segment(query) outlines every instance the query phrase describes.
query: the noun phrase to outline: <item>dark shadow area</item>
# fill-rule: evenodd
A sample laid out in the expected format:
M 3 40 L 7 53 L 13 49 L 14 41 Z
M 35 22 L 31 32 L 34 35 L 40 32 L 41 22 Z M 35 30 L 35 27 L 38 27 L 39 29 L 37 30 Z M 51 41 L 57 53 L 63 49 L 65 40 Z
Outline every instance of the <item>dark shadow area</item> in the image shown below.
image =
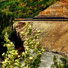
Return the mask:
M 24 50 L 25 52 L 25 49 L 23 45 L 24 41 L 21 40 L 19 35 L 17 36 L 16 30 L 13 30 L 13 33 L 12 33 L 10 38 L 9 39 L 14 43 L 16 51 L 17 49 L 19 54 L 21 54 Z
M 9 37 L 10 40 L 14 43 L 16 51 L 17 50 L 18 50 L 18 54 L 20 54 L 25 51 L 25 49 L 23 45 L 24 41 L 21 40 L 19 36 L 18 37 L 15 30 L 12 30 L 11 35 Z M 1 41 L 3 41 L 1 44 L 3 45 L 0 45 L 0 57 L 2 57 L 3 59 L 2 54 L 4 51 L 6 53 L 7 52 L 7 48 L 2 46 L 4 45 L 5 42 L 4 39 L 2 39 L 0 38 Z

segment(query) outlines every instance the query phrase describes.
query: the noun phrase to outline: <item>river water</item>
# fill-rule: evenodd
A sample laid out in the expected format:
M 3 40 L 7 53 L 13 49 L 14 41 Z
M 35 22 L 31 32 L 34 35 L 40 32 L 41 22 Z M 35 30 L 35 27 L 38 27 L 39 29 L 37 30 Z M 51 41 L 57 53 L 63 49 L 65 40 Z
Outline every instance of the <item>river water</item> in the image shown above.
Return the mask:
M 63 57 L 61 55 L 50 52 L 45 52 L 42 56 L 41 58 L 41 62 L 39 68 L 50 68 L 51 64 L 53 64 L 53 58 L 55 54 L 56 56 L 57 54 L 58 58 Z M 2 68 L 2 64 L 1 63 L 2 61 L 0 59 L 0 68 Z
M 58 61 L 60 57 L 61 59 L 62 56 L 61 55 L 50 52 L 45 52 L 42 56 L 40 66 L 39 68 L 50 68 L 50 67 L 53 63 L 53 59 L 54 55 L 58 56 Z

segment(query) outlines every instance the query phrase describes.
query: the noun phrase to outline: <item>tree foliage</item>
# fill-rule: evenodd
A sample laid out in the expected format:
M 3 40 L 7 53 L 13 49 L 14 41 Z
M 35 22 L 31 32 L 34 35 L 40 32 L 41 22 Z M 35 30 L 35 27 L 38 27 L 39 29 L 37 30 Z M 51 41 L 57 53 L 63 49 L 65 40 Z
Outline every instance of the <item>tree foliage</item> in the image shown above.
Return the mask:
M 3 53 L 2 55 L 4 56 L 5 60 L 3 63 L 3 68 L 16 68 L 14 67 L 21 68 L 38 68 L 39 66 L 40 61 L 41 63 L 41 57 L 44 51 L 45 51 L 42 47 L 39 41 L 38 42 L 40 30 L 39 32 L 38 30 L 34 36 L 32 36 L 33 34 L 31 24 L 30 26 L 27 22 L 26 24 L 25 28 L 26 27 L 24 31 L 22 32 L 21 33 L 24 39 L 24 37 L 26 37 L 27 37 L 27 38 L 25 42 L 24 41 L 25 51 L 24 53 L 23 51 L 21 55 L 18 55 L 18 50 L 15 50 L 15 46 L 13 42 L 12 42 L 8 39 L 9 35 L 8 37 L 7 32 L 4 37 L 6 38 L 4 40 L 7 42 L 3 45 L 6 47 L 7 47 L 7 53 Z M 28 38 L 27 36 L 27 34 L 29 36 Z
M 0 3 L 1 10 L 2 9 L 5 13 L 5 11 L 10 13 L 11 11 L 13 13 L 14 17 L 23 17 L 21 18 L 25 17 L 25 18 L 29 17 L 33 17 L 38 14 L 38 13 L 46 8 L 50 5 L 54 3 L 54 2 L 58 0 L 11 0 L 9 1 L 10 2 L 6 1 L 2 3 Z
M 61 61 L 58 61 L 58 56 L 54 56 L 53 60 L 54 64 L 51 65 L 51 68 L 68 68 L 68 59 L 65 57 L 61 57 L 59 60 Z

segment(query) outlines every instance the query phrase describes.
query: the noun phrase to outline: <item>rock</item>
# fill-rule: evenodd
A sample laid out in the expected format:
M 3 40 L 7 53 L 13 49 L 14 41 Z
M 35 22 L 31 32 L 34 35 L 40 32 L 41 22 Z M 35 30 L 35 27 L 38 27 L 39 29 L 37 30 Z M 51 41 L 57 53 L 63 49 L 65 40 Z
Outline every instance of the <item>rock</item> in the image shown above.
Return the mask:
M 57 51 L 59 53 L 64 52 L 68 54 L 68 21 L 32 21 L 32 24 L 34 25 L 32 25 L 34 33 L 36 30 L 41 30 L 40 41 L 43 46 L 43 48 L 48 49 L 52 51 Z M 15 30 L 19 32 L 19 35 L 22 30 L 23 32 L 24 27 L 21 27 L 20 30 L 18 26 L 16 29 L 18 30 Z M 21 39 L 23 40 L 22 36 Z M 24 21 L 20 22 L 23 23 L 23 22 Z M 26 22 L 25 21 L 25 23 L 26 23 Z
M 35 28 L 42 31 L 41 32 L 40 40 L 44 48 L 49 48 L 47 49 L 53 50 L 54 48 L 54 50 L 59 52 L 59 53 L 63 51 L 63 52 L 68 53 L 67 49 L 68 50 L 67 44 L 68 46 L 68 36 L 67 38 L 68 34 L 68 21 L 59 21 L 61 22 L 57 21 L 39 21 L 41 22 L 38 21 L 33 23 L 33 28 Z M 38 23 L 38 24 L 37 25 L 37 23 Z M 66 47 L 67 47 L 67 48 L 66 49 Z

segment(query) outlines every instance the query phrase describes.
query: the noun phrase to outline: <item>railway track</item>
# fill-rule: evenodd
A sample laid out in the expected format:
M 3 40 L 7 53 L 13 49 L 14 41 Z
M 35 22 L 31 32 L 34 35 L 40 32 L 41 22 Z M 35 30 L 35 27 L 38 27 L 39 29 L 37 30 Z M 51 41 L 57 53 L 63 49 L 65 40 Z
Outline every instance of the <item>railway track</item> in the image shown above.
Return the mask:
M 35 17 L 31 18 L 16 18 L 13 20 L 18 21 L 68 21 L 68 17 Z

